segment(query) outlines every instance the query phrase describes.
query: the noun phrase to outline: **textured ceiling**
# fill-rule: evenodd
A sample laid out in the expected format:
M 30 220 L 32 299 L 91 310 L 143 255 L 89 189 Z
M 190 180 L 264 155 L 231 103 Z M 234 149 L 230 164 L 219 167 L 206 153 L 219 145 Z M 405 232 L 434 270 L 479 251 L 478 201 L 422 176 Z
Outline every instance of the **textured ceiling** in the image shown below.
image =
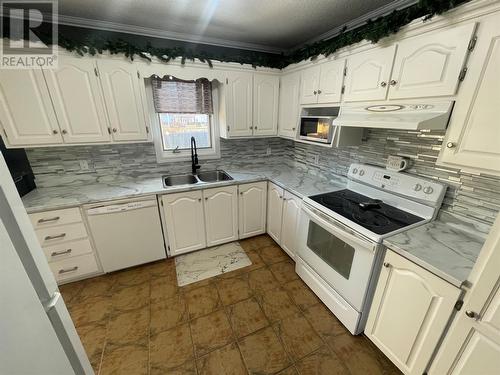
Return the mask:
M 210 38 L 224 40 L 231 44 L 245 43 L 285 50 L 294 47 L 345 23 L 392 2 L 394 0 L 204 0 L 59 0 L 59 15 L 103 21 L 188 35 L 203 42 Z

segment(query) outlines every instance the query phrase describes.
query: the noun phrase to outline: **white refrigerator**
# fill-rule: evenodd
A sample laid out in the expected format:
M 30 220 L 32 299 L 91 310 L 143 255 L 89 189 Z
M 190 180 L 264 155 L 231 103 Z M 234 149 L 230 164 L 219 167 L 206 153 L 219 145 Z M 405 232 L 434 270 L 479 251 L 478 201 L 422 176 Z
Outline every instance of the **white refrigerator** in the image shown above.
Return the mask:
M 0 374 L 13 375 L 51 375 L 90 374 L 94 373 L 57 286 L 46 259 L 36 237 L 30 221 L 10 175 L 3 157 L 0 153 Z

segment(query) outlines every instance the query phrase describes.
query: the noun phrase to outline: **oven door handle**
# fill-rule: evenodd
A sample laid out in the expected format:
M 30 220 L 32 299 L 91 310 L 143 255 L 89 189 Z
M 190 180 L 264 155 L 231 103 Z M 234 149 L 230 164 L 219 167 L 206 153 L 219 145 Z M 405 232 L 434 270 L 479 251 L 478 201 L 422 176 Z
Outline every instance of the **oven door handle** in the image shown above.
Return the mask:
M 376 250 L 377 244 L 373 243 L 361 236 L 356 235 L 347 230 L 343 230 L 342 228 L 331 221 L 323 217 L 323 214 L 319 213 L 315 210 L 303 205 L 302 210 L 312 219 L 322 226 L 322 227 L 330 232 L 346 243 L 353 242 L 361 246 L 366 249 L 374 252 Z

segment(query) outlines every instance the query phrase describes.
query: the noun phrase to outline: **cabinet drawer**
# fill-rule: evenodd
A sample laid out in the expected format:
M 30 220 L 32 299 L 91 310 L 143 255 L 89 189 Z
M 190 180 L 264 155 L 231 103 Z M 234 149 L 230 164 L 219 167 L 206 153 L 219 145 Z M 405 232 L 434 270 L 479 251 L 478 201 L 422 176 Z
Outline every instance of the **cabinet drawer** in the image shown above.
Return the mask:
M 76 224 L 71 224 L 36 230 L 35 232 L 40 243 L 42 247 L 46 247 L 51 245 L 55 245 L 70 241 L 86 238 L 88 235 L 85 227 L 83 223 L 74 223 Z
M 40 229 L 61 225 L 80 222 L 82 221 L 82 218 L 79 207 L 64 209 L 60 210 L 48 211 L 30 214 L 29 216 L 33 225 L 34 229 Z
M 99 267 L 93 254 L 87 254 L 76 257 L 74 257 L 59 261 L 50 263 L 50 267 L 57 281 L 61 282 L 82 277 L 86 275 L 95 273 L 99 271 Z
M 90 243 L 89 239 L 84 239 L 76 241 L 66 242 L 64 244 L 54 245 L 48 245 L 43 248 L 46 257 L 49 262 L 53 262 L 62 260 L 85 254 L 92 252 L 92 247 Z

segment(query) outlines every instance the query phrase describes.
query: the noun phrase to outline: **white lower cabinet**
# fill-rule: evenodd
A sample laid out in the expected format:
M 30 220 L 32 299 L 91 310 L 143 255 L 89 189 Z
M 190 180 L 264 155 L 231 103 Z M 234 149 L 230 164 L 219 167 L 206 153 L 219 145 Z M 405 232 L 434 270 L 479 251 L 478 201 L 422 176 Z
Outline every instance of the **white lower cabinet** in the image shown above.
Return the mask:
M 282 218 L 281 237 L 281 246 L 288 254 L 291 258 L 295 259 L 296 247 L 297 227 L 301 204 L 301 200 L 297 197 L 285 190 L 284 194 Z
M 234 241 L 238 239 L 238 209 L 237 186 L 229 186 L 225 187 L 208 189 L 203 191 L 204 203 L 204 211 L 206 234 L 206 238 L 207 246 L 213 246 L 228 242 Z
M 206 247 L 205 224 L 202 197 L 202 190 L 197 191 L 163 195 L 161 198 L 164 214 L 166 230 L 168 239 L 169 255 L 172 256 L 204 248 Z
M 283 201 L 284 189 L 270 182 L 268 184 L 268 188 L 267 215 L 267 233 L 278 243 L 280 243 L 281 235 L 282 218 L 283 208 Z
M 365 333 L 368 337 L 403 373 L 420 375 L 425 372 L 438 343 L 452 314 L 461 291 L 459 289 L 392 251 L 388 250 L 385 257 L 365 329 Z
M 258 235 L 266 232 L 266 216 L 267 194 L 267 182 L 259 182 L 239 185 L 239 238 L 241 239 Z

